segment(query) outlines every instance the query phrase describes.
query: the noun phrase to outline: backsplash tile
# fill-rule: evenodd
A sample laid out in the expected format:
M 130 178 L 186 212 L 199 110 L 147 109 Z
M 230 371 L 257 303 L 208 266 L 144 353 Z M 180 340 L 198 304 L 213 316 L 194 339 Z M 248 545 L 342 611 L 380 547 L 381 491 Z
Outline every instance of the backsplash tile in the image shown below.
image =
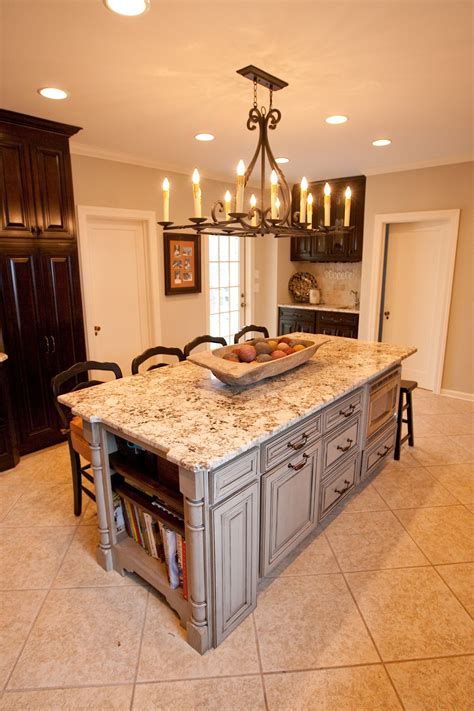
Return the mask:
M 318 287 L 321 293 L 321 303 L 336 306 L 354 306 L 354 301 L 355 297 L 350 290 L 357 291 L 360 298 L 361 270 L 362 262 L 352 263 L 312 263 L 306 262 L 302 270 L 309 272 L 315 276 L 318 283 Z

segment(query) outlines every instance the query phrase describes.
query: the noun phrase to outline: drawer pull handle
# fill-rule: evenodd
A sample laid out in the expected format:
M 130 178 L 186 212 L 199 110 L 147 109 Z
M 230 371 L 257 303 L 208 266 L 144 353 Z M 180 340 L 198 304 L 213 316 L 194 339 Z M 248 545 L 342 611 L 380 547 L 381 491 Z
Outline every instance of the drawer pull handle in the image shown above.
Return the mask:
M 337 450 L 340 450 L 341 452 L 345 452 L 349 450 L 351 447 L 353 443 L 353 440 L 348 438 L 347 439 L 347 446 L 343 447 L 344 446 L 337 445 Z
M 309 459 L 309 455 L 305 454 L 303 454 L 303 460 L 297 464 L 293 465 L 295 464 L 290 463 L 288 464 L 288 468 L 295 470 L 293 471 L 298 471 L 302 469 L 306 464 L 308 459 Z
M 353 402 L 347 409 L 348 410 L 341 410 L 339 411 L 339 415 L 341 415 L 346 418 L 351 416 L 356 408 L 356 406 Z
M 390 446 L 386 445 L 385 444 L 383 451 L 377 451 L 377 455 L 380 457 L 382 457 L 390 450 Z
M 340 490 L 336 488 L 333 492 L 339 494 L 339 496 L 343 495 L 351 486 L 351 482 L 345 479 L 344 482 L 344 484 L 346 484 L 345 488 L 344 488 Z
M 305 433 L 303 433 L 301 437 L 301 440 L 297 442 L 289 442 L 287 443 L 287 447 L 297 451 L 304 447 L 308 439 L 309 435 Z

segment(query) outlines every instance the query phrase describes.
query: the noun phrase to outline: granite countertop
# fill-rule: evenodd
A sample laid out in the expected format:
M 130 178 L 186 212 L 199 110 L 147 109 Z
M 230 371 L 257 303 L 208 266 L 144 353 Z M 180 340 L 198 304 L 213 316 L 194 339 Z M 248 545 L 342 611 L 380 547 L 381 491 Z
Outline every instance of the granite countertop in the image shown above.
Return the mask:
M 210 470 L 294 424 L 340 396 L 363 384 L 385 370 L 396 365 L 417 350 L 412 347 L 365 342 L 352 339 L 331 337 L 306 364 L 286 373 L 245 388 L 232 388 L 218 381 L 210 371 L 188 361 L 59 396 L 59 400 L 70 407 L 74 413 L 91 422 L 100 422 L 114 429 L 162 452 L 171 461 L 192 471 Z M 315 338 L 314 334 L 298 333 L 298 337 Z
M 0 352 L 0 363 L 6 361 L 8 359 L 8 355 L 6 353 L 2 352 Z
M 321 304 L 315 305 L 307 303 L 296 303 L 284 304 L 278 304 L 278 308 L 286 308 L 325 311 L 338 312 L 354 314 L 359 314 L 359 308 L 352 307 L 348 307 L 334 306 L 327 304 Z

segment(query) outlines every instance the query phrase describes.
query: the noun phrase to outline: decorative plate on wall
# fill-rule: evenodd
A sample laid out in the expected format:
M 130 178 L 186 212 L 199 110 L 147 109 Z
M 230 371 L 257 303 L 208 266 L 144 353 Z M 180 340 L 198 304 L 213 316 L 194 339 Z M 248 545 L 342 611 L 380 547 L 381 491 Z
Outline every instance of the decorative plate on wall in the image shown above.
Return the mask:
M 293 298 L 297 302 L 309 302 L 309 290 L 318 288 L 317 281 L 313 274 L 306 272 L 298 272 L 292 275 L 288 283 L 288 289 Z

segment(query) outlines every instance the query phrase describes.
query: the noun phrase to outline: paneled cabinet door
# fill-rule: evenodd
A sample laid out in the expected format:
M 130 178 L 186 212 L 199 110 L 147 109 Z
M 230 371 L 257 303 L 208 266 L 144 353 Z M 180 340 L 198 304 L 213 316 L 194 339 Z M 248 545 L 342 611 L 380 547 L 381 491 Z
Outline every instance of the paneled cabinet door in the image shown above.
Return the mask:
M 262 478 L 262 535 L 261 576 L 265 575 L 273 568 L 316 526 L 317 518 L 316 496 L 318 485 L 318 478 L 321 444 L 319 443 L 307 451 L 296 456 Z
M 78 263 L 76 249 L 68 247 L 62 249 L 52 244 L 50 249 L 43 248 L 40 256 L 43 288 L 43 293 L 47 301 L 48 318 L 47 331 L 47 336 L 49 340 L 48 375 L 48 380 L 58 373 L 70 367 L 77 362 L 85 360 L 85 346 Z
M 1 214 L 0 233 L 2 237 L 31 237 L 35 235 L 36 223 L 36 217 L 34 207 L 29 158 L 29 148 L 28 143 L 24 138 L 5 135 L 0 124 L 0 200 Z
M 20 453 L 25 454 L 57 442 L 64 438 L 59 433 L 58 421 L 53 403 L 49 379 L 52 346 L 48 338 L 48 315 L 42 295 L 42 283 L 40 263 L 36 253 L 13 249 L 1 254 L 1 274 L 4 311 L 2 315 L 5 349 L 9 356 L 12 388 L 12 399 L 16 417 Z
M 259 537 L 259 481 L 255 483 L 216 507 L 211 511 L 212 539 L 212 559 L 214 598 L 215 605 L 214 616 L 214 645 L 218 644 L 256 607 Z
M 75 226 L 72 182 L 68 143 L 67 137 L 55 136 L 49 139 L 45 136 L 39 140 L 35 140 L 30 149 L 33 180 L 35 196 L 38 236 L 45 238 L 51 237 L 74 238 L 75 234 Z

